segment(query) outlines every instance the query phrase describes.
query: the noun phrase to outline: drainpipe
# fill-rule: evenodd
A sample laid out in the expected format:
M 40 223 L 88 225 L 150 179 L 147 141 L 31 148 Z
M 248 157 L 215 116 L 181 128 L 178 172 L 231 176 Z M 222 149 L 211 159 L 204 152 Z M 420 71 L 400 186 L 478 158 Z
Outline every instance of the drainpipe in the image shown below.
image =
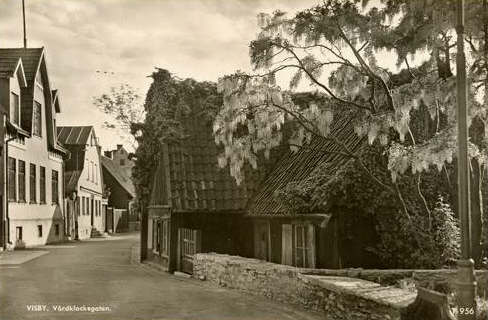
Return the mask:
M 4 250 L 8 249 L 7 248 L 7 243 L 12 244 L 10 237 L 10 227 L 9 206 L 9 196 L 8 191 L 9 189 L 8 169 L 9 171 L 8 164 L 8 145 L 10 141 L 15 140 L 16 137 L 11 137 L 5 141 L 5 192 L 5 200 L 6 204 L 5 209 L 5 213 L 6 217 L 5 221 L 4 242 L 3 240 Z
M 64 211 L 63 216 L 67 219 L 63 222 L 64 224 L 64 237 L 70 236 L 70 220 L 68 207 L 68 203 L 66 200 L 66 196 L 65 191 L 66 193 L 65 174 L 65 161 L 69 161 L 71 158 L 71 152 L 68 152 L 66 160 L 64 159 L 63 158 L 62 165 L 62 181 L 63 189 L 62 191 L 63 201 L 62 201 L 64 205 L 63 206 Z M 68 198 L 69 200 L 69 195 Z

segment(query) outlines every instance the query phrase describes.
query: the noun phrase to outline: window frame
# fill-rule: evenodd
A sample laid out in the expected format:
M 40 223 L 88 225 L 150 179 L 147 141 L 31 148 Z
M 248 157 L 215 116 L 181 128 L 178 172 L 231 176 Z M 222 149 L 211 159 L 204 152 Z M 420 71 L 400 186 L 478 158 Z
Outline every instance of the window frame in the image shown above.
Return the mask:
M 34 100 L 33 109 L 33 117 L 32 130 L 32 134 L 38 137 L 42 137 L 42 104 L 37 101 Z
M 39 186 L 40 192 L 39 203 L 42 204 L 46 204 L 46 168 L 42 166 L 40 166 L 40 168 L 39 172 L 40 172 L 39 176 L 40 184 L 40 188 Z
M 18 202 L 20 202 L 25 203 L 26 201 L 26 163 L 24 160 L 19 159 L 18 162 L 17 178 L 18 180 Z
M 10 92 L 10 122 L 20 127 L 21 116 L 20 107 L 20 95 L 14 92 Z M 14 107 L 14 101 L 16 101 L 16 105 Z
M 163 219 L 161 223 L 161 234 L 160 238 L 161 238 L 160 252 L 161 256 L 168 257 L 169 255 L 169 224 L 170 220 L 168 219 Z
M 29 195 L 30 193 L 29 201 L 34 204 L 37 203 L 37 167 L 34 163 L 30 163 L 29 170 Z
M 8 157 L 8 170 L 7 174 L 8 182 L 8 201 L 11 202 L 16 202 L 17 200 L 17 167 L 16 169 L 17 163 L 17 159 L 16 159 L 12 157 Z M 12 164 L 13 161 L 13 166 Z
M 59 204 L 59 172 L 56 170 L 52 169 L 51 182 L 51 196 L 52 204 Z
M 42 225 L 37 225 L 38 233 L 38 238 L 42 238 L 43 236 L 43 230 Z

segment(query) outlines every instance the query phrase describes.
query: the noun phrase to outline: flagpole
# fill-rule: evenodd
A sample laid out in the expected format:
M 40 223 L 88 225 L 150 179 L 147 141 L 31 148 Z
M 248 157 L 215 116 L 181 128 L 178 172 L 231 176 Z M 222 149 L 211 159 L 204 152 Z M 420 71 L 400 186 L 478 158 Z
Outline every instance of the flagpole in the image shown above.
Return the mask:
M 23 42 L 24 48 L 27 48 L 27 43 L 26 30 L 26 26 L 25 9 L 25 0 L 22 0 L 22 4 L 23 22 Z

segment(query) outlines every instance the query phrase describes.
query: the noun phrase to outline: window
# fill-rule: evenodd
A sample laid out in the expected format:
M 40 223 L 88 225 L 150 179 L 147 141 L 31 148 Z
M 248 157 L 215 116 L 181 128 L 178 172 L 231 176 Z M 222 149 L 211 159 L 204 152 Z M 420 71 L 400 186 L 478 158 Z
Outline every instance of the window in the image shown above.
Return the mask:
M 282 224 L 282 253 L 281 264 L 290 265 L 298 267 L 311 268 L 315 268 L 315 230 L 313 224 Z
M 168 254 L 168 240 L 169 224 L 169 220 L 163 220 L 162 223 L 162 239 L 161 248 L 161 254 L 167 256 Z
M 54 204 L 58 204 L 59 198 L 59 192 L 58 177 L 58 173 L 56 170 L 52 170 L 52 203 Z
M 81 214 L 84 215 L 85 215 L 85 197 L 81 197 Z
M 40 137 L 42 133 L 42 115 L 41 117 L 42 111 L 41 112 L 42 107 L 41 104 L 36 101 L 34 101 L 33 110 L 33 134 Z
M 89 165 L 87 169 L 87 181 L 91 180 L 90 179 L 90 167 Z M 88 164 L 88 159 L 86 159 L 85 162 L 88 166 Z
M 46 172 L 45 167 L 41 166 L 40 169 L 40 202 L 41 204 L 45 204 L 46 202 Z
M 18 164 L 19 168 L 18 169 L 18 201 L 21 202 L 25 202 L 26 198 L 26 193 L 25 195 L 26 189 L 26 174 L 25 161 L 19 159 Z
M 10 121 L 15 124 L 19 126 L 20 126 L 20 102 L 19 95 L 16 94 L 12 92 L 10 94 Z
M 37 228 L 38 226 L 38 237 L 42 237 L 43 234 L 42 229 L 42 225 L 38 225 Z
M 59 224 L 55 224 L 55 235 L 58 236 L 59 236 Z
M 120 159 L 120 166 L 124 166 L 125 164 L 125 159 Z
M 98 184 L 98 171 L 97 167 L 98 167 L 96 163 L 94 166 L 94 179 L 96 184 Z
M 295 225 L 295 267 L 314 267 L 314 250 L 313 246 L 314 240 L 314 230 L 313 225 Z
M 161 231 L 160 229 L 161 223 L 160 221 L 156 221 L 155 238 L 155 244 L 154 248 L 157 253 L 160 253 L 160 235 Z
M 31 163 L 30 166 L 30 176 L 29 180 L 30 194 L 30 201 L 31 203 L 35 203 L 37 202 L 37 198 L 36 179 L 36 165 Z
M 9 157 L 8 160 L 8 197 L 9 201 L 16 201 L 16 159 Z

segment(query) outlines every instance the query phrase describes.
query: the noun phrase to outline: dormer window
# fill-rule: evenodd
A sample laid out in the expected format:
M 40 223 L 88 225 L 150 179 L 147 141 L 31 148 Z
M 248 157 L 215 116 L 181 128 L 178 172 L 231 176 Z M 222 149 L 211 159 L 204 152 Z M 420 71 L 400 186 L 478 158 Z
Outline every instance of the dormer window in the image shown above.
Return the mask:
M 10 95 L 10 121 L 18 126 L 20 126 L 20 102 L 19 95 L 15 93 L 11 92 Z
M 41 118 L 42 110 L 41 112 L 42 107 L 41 104 L 36 101 L 34 101 L 33 110 L 33 125 L 32 123 L 33 128 L 32 131 L 34 135 L 41 137 L 42 135 L 42 116 Z

